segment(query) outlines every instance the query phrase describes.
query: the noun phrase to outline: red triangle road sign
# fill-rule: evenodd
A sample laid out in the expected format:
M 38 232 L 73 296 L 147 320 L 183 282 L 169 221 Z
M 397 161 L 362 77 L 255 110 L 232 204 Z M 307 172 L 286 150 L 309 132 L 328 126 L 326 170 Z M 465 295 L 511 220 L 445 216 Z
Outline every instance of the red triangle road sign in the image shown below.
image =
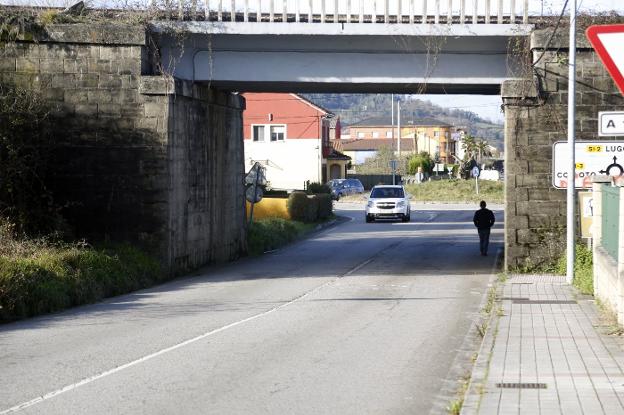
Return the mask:
M 586 36 L 592 45 L 621 92 L 624 96 L 624 24 L 615 24 L 613 25 L 598 25 L 590 26 L 586 31 Z

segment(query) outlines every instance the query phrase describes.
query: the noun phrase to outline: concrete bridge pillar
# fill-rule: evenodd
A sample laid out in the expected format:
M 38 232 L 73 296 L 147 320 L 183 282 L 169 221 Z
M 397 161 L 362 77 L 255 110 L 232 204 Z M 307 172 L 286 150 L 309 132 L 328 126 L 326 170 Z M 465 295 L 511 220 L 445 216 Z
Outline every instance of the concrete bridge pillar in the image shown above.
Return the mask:
M 535 30 L 530 37 L 530 52 L 522 78 L 503 82 L 502 92 L 505 114 L 505 178 L 506 182 L 505 237 L 505 269 L 530 267 L 554 260 L 565 251 L 566 223 L 566 192 L 552 187 L 552 145 L 557 141 L 567 141 L 568 44 L 567 31 L 559 29 L 552 37 L 552 29 Z M 622 108 L 624 100 L 581 31 L 577 37 L 577 117 L 576 122 L 577 140 L 598 140 L 598 112 Z
M 14 41 L 0 45 L 0 83 L 39 89 L 49 105 L 51 116 L 48 126 L 54 138 L 54 177 L 49 179 L 56 203 L 63 207 L 63 213 L 78 235 L 94 239 L 127 240 L 137 242 L 157 254 L 173 274 L 209 263 L 235 258 L 246 245 L 243 183 L 242 113 L 245 99 L 235 94 L 215 91 L 207 86 L 154 74 L 144 26 L 96 25 L 48 25 L 42 33 L 24 34 Z

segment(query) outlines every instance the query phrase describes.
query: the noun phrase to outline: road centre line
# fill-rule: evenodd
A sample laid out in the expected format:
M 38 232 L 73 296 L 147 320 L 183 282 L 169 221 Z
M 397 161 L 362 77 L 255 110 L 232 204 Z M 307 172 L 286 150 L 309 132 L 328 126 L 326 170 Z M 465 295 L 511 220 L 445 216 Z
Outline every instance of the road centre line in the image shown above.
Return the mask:
M 273 313 L 281 309 L 301 300 L 331 284 L 340 278 L 351 275 L 370 263 L 381 253 L 396 244 L 392 244 L 368 259 L 359 264 L 342 274 L 295 298 L 290 301 L 263 312 L 229 324 L 163 349 L 109 370 L 100 373 L 83 379 L 75 383 L 67 385 L 61 388 L 38 397 L 26 402 L 21 403 L 5 410 L 0 411 L 0 415 L 4 415 L 17 412 L 35 405 L 98 380 L 109 376 L 134 366 L 191 344 L 229 329 L 265 316 Z

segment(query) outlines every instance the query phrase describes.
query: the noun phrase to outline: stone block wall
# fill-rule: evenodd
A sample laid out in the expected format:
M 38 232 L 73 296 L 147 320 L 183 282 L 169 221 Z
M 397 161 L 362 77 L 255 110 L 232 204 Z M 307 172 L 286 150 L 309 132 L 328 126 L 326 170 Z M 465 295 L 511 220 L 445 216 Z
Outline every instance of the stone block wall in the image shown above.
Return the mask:
M 246 245 L 242 177 L 242 114 L 244 99 L 230 93 L 213 91 L 152 74 L 144 27 L 89 25 L 53 25 L 34 40 L 3 43 L 0 47 L 0 83 L 40 89 L 52 112 L 49 125 L 56 140 L 54 177 L 48 178 L 56 200 L 79 237 L 137 242 L 158 255 L 171 272 L 179 272 L 208 263 L 235 258 Z
M 510 80 L 503 83 L 502 94 L 505 111 L 505 178 L 506 182 L 505 237 L 505 269 L 536 265 L 556 259 L 565 249 L 566 225 L 566 191 L 555 189 L 552 185 L 552 145 L 557 141 L 567 141 L 568 51 L 567 29 L 560 29 L 551 40 L 552 29 L 534 30 L 530 40 L 532 67 L 526 69 L 527 76 L 523 79 Z M 582 32 L 577 33 L 576 140 L 598 140 L 598 112 L 623 108 L 624 100 Z

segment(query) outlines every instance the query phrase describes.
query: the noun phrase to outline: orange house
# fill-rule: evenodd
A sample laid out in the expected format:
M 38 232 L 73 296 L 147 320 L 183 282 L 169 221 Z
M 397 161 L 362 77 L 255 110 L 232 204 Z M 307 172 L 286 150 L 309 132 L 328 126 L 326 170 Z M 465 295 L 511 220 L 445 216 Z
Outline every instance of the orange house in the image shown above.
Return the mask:
M 350 158 L 334 150 L 330 143 L 330 137 L 340 137 L 340 121 L 334 114 L 296 94 L 286 93 L 245 93 L 246 107 L 243 116 L 245 159 L 245 170 L 249 169 L 255 162 L 259 162 L 266 167 L 267 178 L 271 187 L 275 189 L 304 189 L 306 182 L 325 182 L 331 178 L 344 178 Z

